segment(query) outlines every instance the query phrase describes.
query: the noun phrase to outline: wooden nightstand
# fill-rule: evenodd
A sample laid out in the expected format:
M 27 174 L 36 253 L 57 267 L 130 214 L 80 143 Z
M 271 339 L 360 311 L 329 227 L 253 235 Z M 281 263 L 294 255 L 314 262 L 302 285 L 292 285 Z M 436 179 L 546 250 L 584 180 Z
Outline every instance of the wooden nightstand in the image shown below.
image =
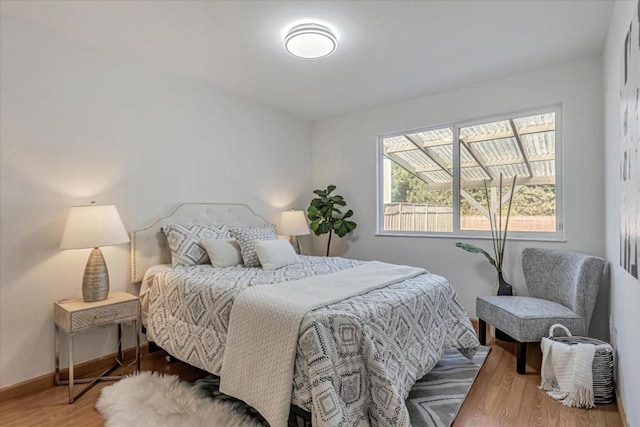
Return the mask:
M 69 404 L 73 402 L 99 381 L 116 380 L 125 376 L 109 376 L 107 375 L 121 364 L 117 363 L 98 377 L 82 379 L 74 379 L 74 336 L 79 333 L 87 331 L 97 327 L 105 327 L 111 325 L 118 325 L 118 347 L 117 354 L 122 361 L 122 351 L 121 340 L 123 323 L 133 322 L 136 339 L 136 372 L 140 371 L 140 347 L 139 338 L 140 306 L 139 297 L 123 292 L 114 292 L 109 294 L 106 300 L 95 302 L 86 302 L 81 298 L 62 300 L 54 303 L 55 332 L 54 336 L 55 354 L 55 385 L 68 385 L 69 391 Z M 60 335 L 62 329 L 69 337 L 69 380 L 60 380 Z M 75 396 L 74 394 L 74 384 L 87 383 L 89 384 Z

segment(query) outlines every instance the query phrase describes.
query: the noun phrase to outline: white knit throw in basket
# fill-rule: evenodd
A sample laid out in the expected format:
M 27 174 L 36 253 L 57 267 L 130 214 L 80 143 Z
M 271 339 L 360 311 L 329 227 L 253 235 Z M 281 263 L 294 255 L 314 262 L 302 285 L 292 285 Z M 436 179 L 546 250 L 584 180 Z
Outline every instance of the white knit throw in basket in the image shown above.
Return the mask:
M 613 350 L 611 345 L 603 341 L 596 339 L 587 337 L 573 336 L 569 330 L 563 324 L 553 324 L 549 330 L 549 339 L 570 345 L 574 345 L 579 343 L 586 344 L 592 344 L 596 347 L 592 365 L 592 375 L 594 398 L 595 404 L 605 404 L 613 402 L 615 399 L 613 380 Z M 567 336 L 554 336 L 554 330 L 558 328 L 562 329 Z

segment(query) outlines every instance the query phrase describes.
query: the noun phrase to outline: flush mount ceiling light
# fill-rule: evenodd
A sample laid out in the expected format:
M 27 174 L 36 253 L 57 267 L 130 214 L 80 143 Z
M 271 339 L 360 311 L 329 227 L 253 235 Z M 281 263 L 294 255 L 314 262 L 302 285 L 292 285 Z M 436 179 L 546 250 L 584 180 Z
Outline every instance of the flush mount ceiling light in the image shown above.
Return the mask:
M 294 26 L 286 35 L 284 41 L 284 46 L 288 53 L 296 57 L 304 59 L 318 59 L 328 56 L 334 52 L 337 46 L 337 39 L 333 33 L 325 26 L 313 23 L 307 23 Z

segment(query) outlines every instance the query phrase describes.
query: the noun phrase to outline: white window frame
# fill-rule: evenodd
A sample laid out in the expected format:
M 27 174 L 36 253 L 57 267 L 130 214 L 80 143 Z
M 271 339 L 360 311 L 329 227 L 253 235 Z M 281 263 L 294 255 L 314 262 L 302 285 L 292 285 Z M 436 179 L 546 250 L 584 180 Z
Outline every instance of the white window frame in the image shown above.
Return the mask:
M 564 131 L 563 118 L 563 105 L 558 103 L 553 105 L 467 120 L 445 123 L 384 134 L 378 136 L 376 144 L 376 187 L 376 236 L 434 237 L 457 238 L 490 239 L 491 235 L 489 231 L 472 230 L 460 230 L 460 155 L 459 130 L 464 127 L 516 118 L 536 115 L 551 112 L 555 113 L 555 169 L 556 217 L 556 230 L 547 232 L 508 231 L 508 240 L 561 241 L 566 241 L 564 224 L 563 135 Z M 383 139 L 392 137 L 445 128 L 453 128 L 453 232 L 435 232 L 384 230 L 384 182 L 383 164 L 384 156 Z

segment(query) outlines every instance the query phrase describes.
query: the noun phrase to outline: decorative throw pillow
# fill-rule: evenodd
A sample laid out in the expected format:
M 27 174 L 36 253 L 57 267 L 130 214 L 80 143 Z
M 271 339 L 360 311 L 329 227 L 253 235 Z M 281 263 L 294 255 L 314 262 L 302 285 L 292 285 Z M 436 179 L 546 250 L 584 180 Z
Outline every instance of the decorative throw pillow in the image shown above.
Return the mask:
M 258 267 L 260 264 L 258 257 L 255 251 L 254 245 L 256 240 L 276 240 L 277 236 L 275 232 L 275 225 L 271 224 L 261 227 L 242 227 L 232 228 L 231 231 L 232 236 L 238 241 L 241 251 L 243 262 L 246 267 Z
M 228 267 L 236 265 L 242 264 L 241 249 L 236 239 L 204 239 L 199 242 L 200 246 L 205 249 L 211 261 L 212 266 L 218 268 Z
M 279 239 L 275 240 L 259 240 L 255 241 L 255 249 L 261 265 L 264 270 L 274 270 L 293 264 L 300 262 L 300 259 L 295 252 L 293 247 L 289 241 L 284 239 Z
M 162 231 L 166 235 L 171 253 L 173 267 L 184 266 L 189 266 L 209 263 L 209 257 L 204 249 L 197 244 L 204 239 L 222 239 L 230 237 L 228 225 L 193 225 L 169 224 L 162 227 Z

